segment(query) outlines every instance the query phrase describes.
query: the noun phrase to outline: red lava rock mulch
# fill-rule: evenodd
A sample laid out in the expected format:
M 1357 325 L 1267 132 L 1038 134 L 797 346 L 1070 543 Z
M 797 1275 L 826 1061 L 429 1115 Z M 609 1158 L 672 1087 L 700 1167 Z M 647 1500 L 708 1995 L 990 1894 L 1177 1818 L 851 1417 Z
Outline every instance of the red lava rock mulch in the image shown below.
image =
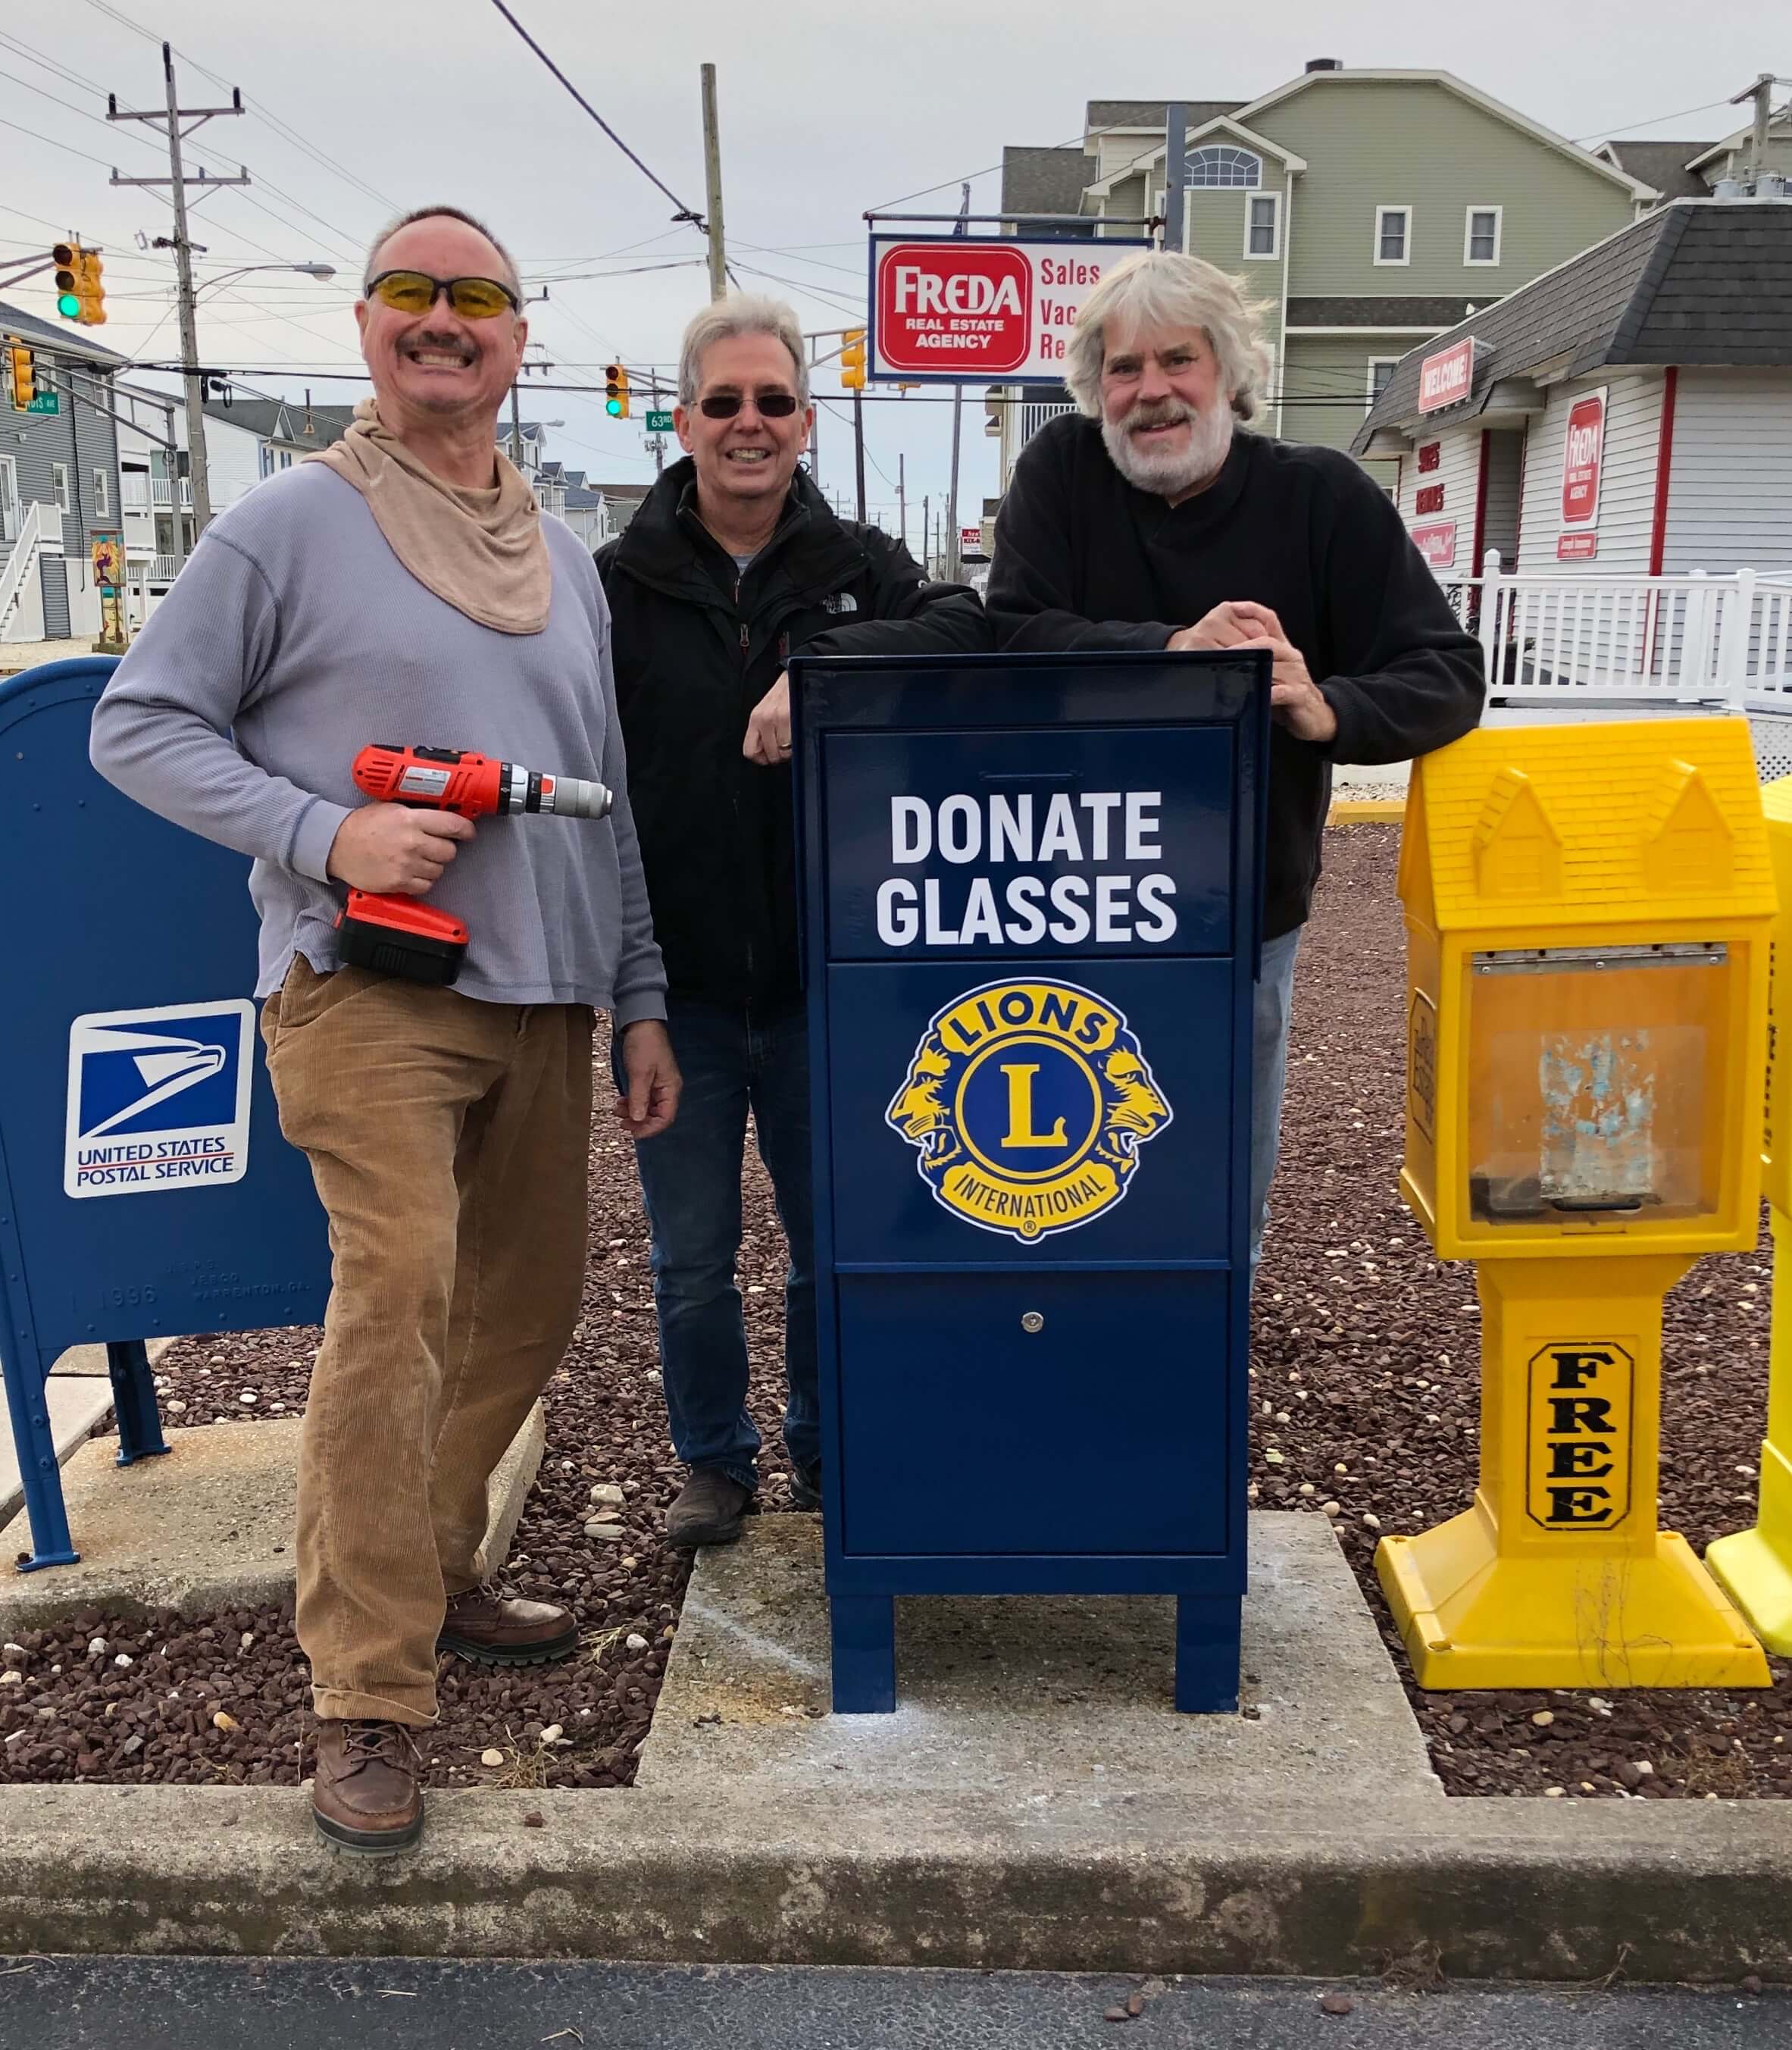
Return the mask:
M 1327 871 L 1301 960 L 1280 1175 L 1260 1284 L 1253 1356 L 1252 1485 L 1262 1506 L 1328 1512 L 1403 1676 L 1407 1666 L 1372 1569 L 1377 1537 L 1426 1528 L 1469 1504 L 1477 1460 L 1479 1323 L 1470 1269 L 1439 1266 L 1397 1195 L 1404 1072 L 1404 965 L 1394 875 L 1399 828 L 1364 824 L 1328 835 Z M 581 1331 L 547 1393 L 548 1449 L 506 1574 L 520 1592 L 572 1599 L 587 1630 L 582 1654 L 560 1666 L 501 1672 L 444 1661 L 441 1723 L 425 1748 L 434 1784 L 626 1785 L 652 1716 L 689 1567 L 659 1539 L 660 1517 L 680 1478 L 665 1437 L 642 1222 L 629 1149 L 604 1120 L 593 1136 L 591 1259 Z M 293 1783 L 307 1769 L 304 1678 L 287 1612 L 267 1609 L 144 1623 L 87 1614 L 0 1651 L 0 1779 Z M 1782 1796 L 1792 1790 L 1792 1689 L 1782 1661 L 1771 1690 L 1423 1693 L 1408 1686 L 1437 1771 L 1451 1794 L 1626 1797 Z M 1751 1520 L 1765 1392 L 1771 1271 L 1765 1245 L 1760 1253 L 1702 1261 L 1668 1302 L 1661 1511 L 1696 1546 Z M 292 1331 L 182 1341 L 158 1363 L 169 1426 L 298 1413 L 317 1333 Z M 754 1358 L 754 1409 L 766 1440 L 762 1506 L 788 1506 L 788 1472 L 778 1436 L 783 1246 L 764 1175 L 750 1169 L 741 1278 Z M 586 1538 L 594 1484 L 621 1488 L 617 1540 Z

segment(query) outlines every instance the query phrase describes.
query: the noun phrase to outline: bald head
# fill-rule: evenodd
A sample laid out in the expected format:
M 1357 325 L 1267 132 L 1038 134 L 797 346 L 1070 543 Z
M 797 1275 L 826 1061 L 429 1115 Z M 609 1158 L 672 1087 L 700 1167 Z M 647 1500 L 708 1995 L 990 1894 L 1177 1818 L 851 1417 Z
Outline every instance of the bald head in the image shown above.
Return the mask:
M 509 251 L 481 221 L 461 209 L 450 205 L 430 205 L 412 210 L 394 218 L 382 228 L 369 247 L 363 274 L 364 285 L 384 269 L 402 267 L 386 255 L 387 245 L 419 224 L 437 222 L 458 222 L 484 242 L 498 261 L 493 267 L 482 257 L 479 275 L 483 275 L 487 267 L 521 298 L 522 290 L 519 270 Z

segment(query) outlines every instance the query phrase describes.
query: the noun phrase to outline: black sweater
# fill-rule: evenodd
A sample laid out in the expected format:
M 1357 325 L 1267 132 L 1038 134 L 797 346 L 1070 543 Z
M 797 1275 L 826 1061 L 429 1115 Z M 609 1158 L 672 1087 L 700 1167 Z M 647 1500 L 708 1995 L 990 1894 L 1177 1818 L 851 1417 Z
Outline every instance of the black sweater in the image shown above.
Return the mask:
M 960 586 L 930 583 L 901 543 L 875 528 L 840 520 L 801 470 L 774 536 L 742 574 L 695 516 L 693 466 L 688 458 L 668 470 L 643 501 L 622 536 L 595 557 L 611 609 L 615 689 L 627 754 L 629 787 L 655 927 L 672 994 L 730 1007 L 793 1000 L 800 989 L 792 771 L 752 764 L 741 753 L 749 716 L 796 651 L 843 655 L 988 652 L 993 641 L 976 594 Z
M 1304 922 L 1318 876 L 1332 762 L 1389 763 L 1432 751 L 1474 728 L 1486 689 L 1480 647 L 1460 626 L 1385 494 L 1347 454 L 1240 432 L 1216 483 L 1178 506 L 1128 484 L 1107 454 L 1097 422 L 1071 415 L 1050 420 L 1021 454 L 999 517 L 987 604 L 1001 648 L 1010 650 L 1156 649 L 1225 601 L 1252 600 L 1272 608 L 1338 717 L 1338 734 L 1325 746 L 1300 741 L 1278 725 L 1272 731 L 1264 935 L 1273 938 Z

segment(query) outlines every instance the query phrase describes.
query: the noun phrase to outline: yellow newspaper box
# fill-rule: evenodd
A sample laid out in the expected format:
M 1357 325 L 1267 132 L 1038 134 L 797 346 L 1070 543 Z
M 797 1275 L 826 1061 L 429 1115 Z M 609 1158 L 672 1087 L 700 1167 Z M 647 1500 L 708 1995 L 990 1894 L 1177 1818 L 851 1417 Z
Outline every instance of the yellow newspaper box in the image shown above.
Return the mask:
M 1775 894 L 1749 733 L 1743 720 L 1715 718 L 1569 727 L 1484 729 L 1415 766 L 1399 878 L 1408 939 L 1408 1062 L 1403 1194 L 1442 1257 L 1476 1261 L 1483 1323 L 1481 1469 L 1473 1507 L 1419 1537 L 1384 1539 L 1376 1565 L 1423 1687 L 1768 1685 L 1761 1648 L 1681 1537 L 1657 1527 L 1661 1298 L 1700 1253 L 1751 1247 L 1757 1237 L 1768 953 Z
M 1775 1249 L 1767 1437 L 1761 1448 L 1758 1519 L 1752 1527 L 1716 1541 L 1707 1549 L 1706 1562 L 1772 1652 L 1792 1656 L 1792 778 L 1771 784 L 1762 794 L 1770 847 L 1782 909 L 1775 922 L 1769 1002 L 1769 1057 L 1763 1183 Z

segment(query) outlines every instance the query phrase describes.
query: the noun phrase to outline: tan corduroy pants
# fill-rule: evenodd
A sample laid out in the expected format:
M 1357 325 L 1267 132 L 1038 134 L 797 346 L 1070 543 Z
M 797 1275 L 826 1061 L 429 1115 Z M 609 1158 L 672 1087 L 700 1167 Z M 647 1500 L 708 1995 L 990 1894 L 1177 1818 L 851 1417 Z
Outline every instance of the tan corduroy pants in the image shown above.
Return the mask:
M 297 1635 L 311 1666 L 316 1713 L 428 1725 L 435 1717 L 436 1644 L 447 1597 L 476 1584 L 489 1476 L 563 1356 L 579 1315 L 586 1259 L 593 1013 L 586 1007 L 491 1004 L 350 968 L 321 976 L 299 957 L 261 1019 L 283 1133 L 307 1155 L 329 1225 L 333 1284 L 303 1424 L 298 1485 Z

